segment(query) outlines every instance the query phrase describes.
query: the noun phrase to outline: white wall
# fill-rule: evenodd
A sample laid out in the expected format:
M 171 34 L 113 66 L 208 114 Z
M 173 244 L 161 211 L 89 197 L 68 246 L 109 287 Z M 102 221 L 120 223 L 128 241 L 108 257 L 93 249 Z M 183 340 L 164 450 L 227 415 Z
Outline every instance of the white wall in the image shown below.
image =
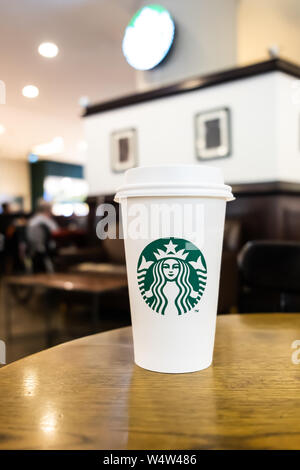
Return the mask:
M 276 134 L 278 153 L 278 178 L 283 181 L 296 182 L 300 182 L 300 81 L 285 74 L 279 74 L 277 81 L 276 107 L 277 125 Z
M 31 205 L 30 198 L 30 187 L 29 166 L 27 161 L 16 160 L 10 159 L 0 159 L 0 192 L 1 196 L 5 195 L 17 197 L 24 197 L 24 202 L 25 210 L 30 210 Z
M 230 108 L 232 119 L 232 156 L 222 159 L 207 161 L 205 163 L 223 168 L 226 182 L 233 183 L 262 182 L 288 178 L 295 181 L 300 181 L 300 175 L 294 171 L 297 156 L 290 160 L 289 169 L 284 171 L 281 163 L 279 166 L 279 145 L 283 146 L 286 138 L 283 134 L 281 144 L 276 136 L 280 135 L 282 122 L 279 118 L 283 104 L 277 96 L 279 89 L 282 95 L 281 101 L 286 102 L 285 94 L 290 90 L 290 83 L 280 71 L 262 75 L 204 89 L 97 114 L 84 119 L 86 138 L 88 142 L 88 154 L 86 172 L 91 194 L 113 193 L 123 180 L 123 174 L 112 173 L 110 166 L 110 132 L 135 126 L 138 133 L 138 157 L 140 165 L 155 165 L 179 163 L 204 164 L 195 158 L 194 115 L 199 112 L 225 106 Z M 299 118 L 295 115 L 291 119 L 294 128 L 289 130 L 295 134 Z

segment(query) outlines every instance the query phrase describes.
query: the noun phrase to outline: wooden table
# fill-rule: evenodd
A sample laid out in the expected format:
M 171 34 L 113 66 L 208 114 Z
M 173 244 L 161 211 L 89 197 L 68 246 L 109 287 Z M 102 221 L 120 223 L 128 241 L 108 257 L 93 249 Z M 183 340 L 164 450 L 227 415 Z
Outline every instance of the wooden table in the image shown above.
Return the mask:
M 130 327 L 72 341 L 21 360 L 0 369 L 0 449 L 241 449 L 300 449 L 300 366 L 292 363 L 292 342 L 300 338 L 300 314 L 253 314 L 249 315 L 226 315 L 218 317 L 215 353 L 213 366 L 201 372 L 180 375 L 160 374 L 144 370 L 133 364 L 133 353 Z
M 10 297 L 8 293 L 9 288 L 14 288 L 17 286 L 29 287 L 34 288 L 39 287 L 66 292 L 81 292 L 90 294 L 93 300 L 92 305 L 92 311 L 94 323 L 97 324 L 99 305 L 99 296 L 106 292 L 119 289 L 127 286 L 127 280 L 126 275 L 115 275 L 111 274 L 99 275 L 87 273 L 55 273 L 51 274 L 43 273 L 38 274 L 13 276 L 8 276 L 4 278 L 4 307 L 6 319 L 5 323 L 6 327 L 6 338 L 11 338 L 11 306 Z M 48 325 L 48 330 L 51 326 L 49 323 L 51 316 L 45 305 L 45 312 Z

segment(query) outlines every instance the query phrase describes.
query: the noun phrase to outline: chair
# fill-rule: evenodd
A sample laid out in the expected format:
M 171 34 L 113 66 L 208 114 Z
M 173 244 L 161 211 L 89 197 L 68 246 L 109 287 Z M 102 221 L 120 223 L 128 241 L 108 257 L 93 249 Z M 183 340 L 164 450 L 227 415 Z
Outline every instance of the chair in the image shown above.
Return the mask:
M 239 313 L 268 312 L 300 312 L 300 242 L 280 241 L 268 241 L 252 241 L 247 243 L 242 249 L 238 257 L 238 263 L 240 275 L 239 304 Z

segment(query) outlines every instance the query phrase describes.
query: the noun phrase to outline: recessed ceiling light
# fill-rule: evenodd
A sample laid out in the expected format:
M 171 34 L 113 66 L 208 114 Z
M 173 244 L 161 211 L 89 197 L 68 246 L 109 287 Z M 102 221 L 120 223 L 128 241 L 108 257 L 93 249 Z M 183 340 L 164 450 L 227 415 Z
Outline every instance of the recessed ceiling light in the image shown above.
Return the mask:
M 31 152 L 28 156 L 28 161 L 31 163 L 35 163 L 39 160 L 38 155 L 36 155 L 32 153 Z
M 5 133 L 6 130 L 4 126 L 0 124 L 0 135 Z
M 36 86 L 32 85 L 28 85 L 24 87 L 22 91 L 23 96 L 29 98 L 34 98 L 38 96 L 39 94 L 39 90 Z
M 38 48 L 38 51 L 41 56 L 48 58 L 52 58 L 56 57 L 59 51 L 59 49 L 57 45 L 53 43 L 49 42 L 44 42 L 46 43 L 41 43 Z
M 81 96 L 78 101 L 79 106 L 83 107 L 84 108 L 88 106 L 90 102 L 90 101 L 88 96 Z

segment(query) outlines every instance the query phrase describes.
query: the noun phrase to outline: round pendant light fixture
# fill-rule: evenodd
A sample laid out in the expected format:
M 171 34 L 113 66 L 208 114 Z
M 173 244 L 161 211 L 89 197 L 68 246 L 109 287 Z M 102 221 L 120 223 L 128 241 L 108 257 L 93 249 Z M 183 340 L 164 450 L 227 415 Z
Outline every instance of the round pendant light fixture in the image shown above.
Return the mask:
M 171 47 L 174 40 L 175 26 L 173 19 L 167 9 L 160 5 L 155 5 L 146 6 L 137 11 L 126 28 L 122 45 L 123 53 L 128 63 L 134 68 L 138 70 L 150 70 L 157 66 L 167 55 Z

